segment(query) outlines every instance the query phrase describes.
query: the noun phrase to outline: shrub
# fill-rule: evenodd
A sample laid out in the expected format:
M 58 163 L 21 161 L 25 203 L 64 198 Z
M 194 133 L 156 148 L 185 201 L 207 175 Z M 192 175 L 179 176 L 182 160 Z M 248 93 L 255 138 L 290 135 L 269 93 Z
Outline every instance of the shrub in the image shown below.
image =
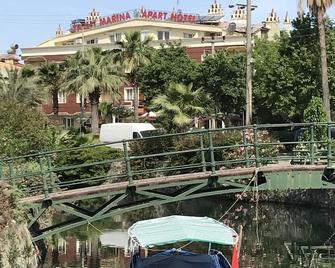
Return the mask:
M 312 97 L 312 98 L 305 111 L 304 112 L 304 122 L 307 123 L 327 123 L 327 116 L 324 107 L 322 99 L 318 97 Z M 327 136 L 327 127 L 325 126 L 315 126 L 314 129 L 314 137 L 313 137 L 315 141 L 319 141 L 326 140 Z M 311 140 L 311 134 L 309 131 L 305 131 L 302 137 L 302 140 L 307 141 Z
M 140 170 L 161 168 L 165 171 L 157 172 L 158 175 L 169 175 L 192 172 L 201 172 L 203 167 L 201 151 L 193 151 L 201 148 L 201 136 L 199 133 L 189 134 L 182 136 L 170 138 L 168 143 L 163 139 L 163 145 L 161 139 L 137 141 L 132 147 L 133 155 L 157 154 L 167 152 L 178 152 L 180 153 L 156 157 L 152 157 L 135 161 L 133 166 L 136 170 Z M 238 166 L 244 166 L 243 162 L 245 159 L 245 150 L 247 150 L 249 158 L 250 165 L 255 165 L 255 149 L 253 145 L 254 141 L 253 130 L 247 131 L 246 136 L 247 142 L 251 145 L 246 148 L 243 147 L 243 135 L 242 131 L 236 130 L 223 130 L 213 134 L 214 157 L 216 164 L 216 168 L 225 167 L 230 168 Z M 262 158 L 262 164 L 273 162 L 271 158 L 277 156 L 281 147 L 279 146 L 270 144 L 278 142 L 265 130 L 258 130 L 257 135 L 259 146 L 259 157 Z M 203 133 L 204 153 L 207 169 L 210 170 L 211 156 L 209 149 L 209 135 Z M 152 177 L 152 172 L 140 177 Z
M 81 148 L 77 146 L 81 146 L 97 144 L 99 141 L 90 135 L 76 135 L 76 133 L 72 131 L 67 138 L 65 138 L 59 143 L 59 148 L 71 148 L 74 150 L 57 153 L 54 162 L 55 167 L 60 169 L 66 167 L 97 162 L 108 162 L 97 165 L 93 165 L 85 167 L 78 167 L 65 170 L 56 171 L 58 178 L 63 185 L 67 185 L 71 188 L 76 188 L 85 187 L 85 186 L 101 184 L 108 179 L 95 180 L 97 181 L 91 180 L 92 178 L 102 176 L 107 176 L 109 170 L 111 165 L 109 161 L 122 157 L 121 151 L 105 146 L 100 146 L 88 148 Z M 75 185 L 69 186 L 70 183 L 76 183 Z
M 28 154 L 48 149 L 53 148 L 53 139 L 55 131 L 55 128 L 49 124 L 47 117 L 41 113 L 38 109 L 25 106 L 18 103 L 7 102 L 3 102 L 0 107 L 0 157 L 10 157 Z
M 130 155 L 133 156 L 149 155 L 158 154 L 170 151 L 172 147 L 173 142 L 173 138 L 169 137 L 162 138 L 161 137 L 155 138 L 139 140 L 133 141 L 129 143 L 130 151 Z M 134 177 L 137 179 L 149 177 L 152 177 L 152 173 L 148 172 L 147 170 L 166 167 L 167 163 L 171 157 L 163 155 L 165 156 L 161 156 L 149 157 L 137 160 L 133 160 L 131 164 L 133 171 L 139 173 Z M 157 135 L 162 135 L 166 133 L 164 131 L 160 131 Z M 146 170 L 145 173 L 141 172 L 142 170 Z

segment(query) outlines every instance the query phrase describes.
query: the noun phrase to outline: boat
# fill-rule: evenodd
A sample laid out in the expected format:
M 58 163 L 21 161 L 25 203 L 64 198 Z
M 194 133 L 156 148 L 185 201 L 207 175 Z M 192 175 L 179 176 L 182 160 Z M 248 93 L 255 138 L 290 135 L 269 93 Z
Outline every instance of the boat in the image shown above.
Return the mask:
M 128 229 L 129 241 L 129 245 L 131 253 L 131 259 L 130 268 L 198 268 L 238 268 L 238 246 L 239 236 L 236 231 L 224 224 L 212 218 L 174 215 L 172 216 L 139 221 L 134 224 Z M 181 249 L 195 242 L 208 243 L 208 250 L 206 254 L 188 251 Z M 226 257 L 219 251 L 212 249 L 212 244 L 216 244 L 233 247 L 232 262 L 230 263 Z M 154 248 L 181 243 L 185 245 L 177 249 L 173 248 L 160 252 Z M 156 252 L 154 255 L 148 256 L 142 252 Z

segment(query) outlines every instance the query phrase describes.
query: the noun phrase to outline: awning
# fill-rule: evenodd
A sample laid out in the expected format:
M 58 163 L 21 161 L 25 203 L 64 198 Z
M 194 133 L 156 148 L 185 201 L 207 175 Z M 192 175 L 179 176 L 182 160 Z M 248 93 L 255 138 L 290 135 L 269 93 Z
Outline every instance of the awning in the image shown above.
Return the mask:
M 235 245 L 238 237 L 237 233 L 231 228 L 211 218 L 205 217 L 175 216 L 171 216 L 167 217 L 159 218 L 148 220 L 140 221 L 131 226 L 128 231 L 130 238 L 141 247 L 152 247 L 160 245 L 169 244 L 186 241 L 203 242 L 220 244 L 225 245 Z

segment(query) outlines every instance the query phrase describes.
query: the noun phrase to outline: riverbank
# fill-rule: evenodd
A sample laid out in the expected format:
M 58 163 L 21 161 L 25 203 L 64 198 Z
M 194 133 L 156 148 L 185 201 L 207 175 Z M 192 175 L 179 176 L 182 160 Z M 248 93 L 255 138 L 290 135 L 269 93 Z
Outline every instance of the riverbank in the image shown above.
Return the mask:
M 6 184 L 0 181 L 0 209 L 1 213 L 0 218 L 0 243 L 1 247 L 0 252 L 0 267 L 5 268 L 34 268 L 38 266 L 38 262 L 37 253 L 32 242 L 32 239 L 26 224 L 24 217 L 23 210 L 19 207 L 17 205 L 15 192 Z
M 290 205 L 293 205 L 324 208 L 335 208 L 335 191 L 326 189 L 320 190 L 311 190 L 298 190 L 276 191 L 265 191 L 259 192 L 259 202 L 278 203 Z M 246 199 L 252 201 L 254 200 L 254 193 L 249 192 L 246 196 Z

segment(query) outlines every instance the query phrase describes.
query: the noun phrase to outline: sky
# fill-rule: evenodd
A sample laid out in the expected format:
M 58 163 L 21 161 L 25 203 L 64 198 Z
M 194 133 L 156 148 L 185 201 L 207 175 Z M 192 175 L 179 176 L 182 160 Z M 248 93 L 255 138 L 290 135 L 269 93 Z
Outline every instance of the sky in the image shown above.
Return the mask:
M 11 44 L 16 43 L 22 48 L 33 47 L 53 37 L 59 24 L 66 30 L 68 29 L 72 19 L 81 18 L 85 18 L 94 7 L 102 15 L 109 15 L 117 12 L 140 8 L 142 6 L 148 9 L 170 11 L 177 5 L 177 0 L 94 0 L 12 0 L 11 1 L 1 0 L 0 11 L 0 53 L 5 53 Z M 273 7 L 282 21 L 287 10 L 291 19 L 297 15 L 297 7 L 296 0 L 253 0 L 252 4 L 258 6 L 253 13 L 253 23 L 264 21 Z M 179 9 L 186 13 L 196 13 L 206 15 L 209 6 L 214 0 L 179 0 Z M 218 0 L 223 6 L 225 13 L 225 18 L 228 19 L 232 11 L 228 6 L 240 3 L 244 4 L 247 0 Z M 335 18 L 335 8 L 331 8 L 328 12 L 329 18 Z

